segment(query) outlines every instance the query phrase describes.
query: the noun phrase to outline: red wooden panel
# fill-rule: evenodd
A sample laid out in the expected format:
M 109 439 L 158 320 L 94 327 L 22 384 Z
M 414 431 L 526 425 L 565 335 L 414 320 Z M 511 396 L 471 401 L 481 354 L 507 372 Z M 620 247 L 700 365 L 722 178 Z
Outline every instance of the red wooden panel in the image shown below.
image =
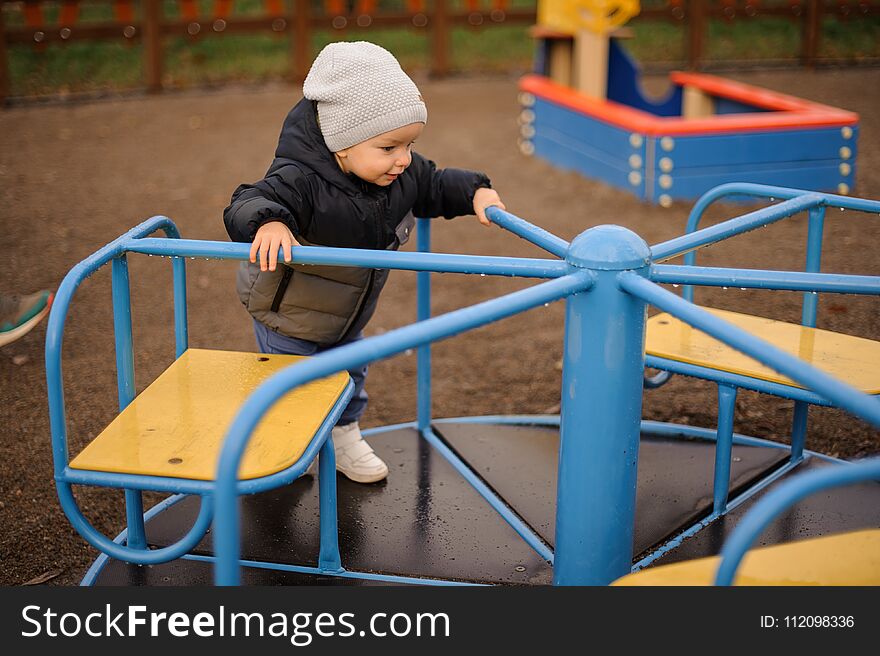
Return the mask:
M 71 26 L 75 24 L 79 16 L 80 7 L 79 0 L 64 0 L 62 3 L 59 18 L 59 25 L 64 26 Z
M 344 0 L 325 0 L 325 4 L 327 13 L 331 16 L 346 15 L 347 13 L 345 6 Z
M 711 93 L 776 111 L 712 116 L 704 119 L 684 119 L 676 117 L 661 117 L 611 101 L 601 101 L 581 94 L 568 87 L 557 84 L 542 76 L 528 74 L 520 81 L 520 89 L 623 128 L 651 136 L 686 134 L 711 134 L 792 129 L 811 127 L 855 125 L 858 121 L 858 114 L 708 75 L 676 72 L 670 76 L 675 84 L 687 83 Z
M 214 8 L 213 10 L 215 18 L 226 18 L 230 15 L 232 8 L 233 0 L 214 0 Z
M 42 5 L 39 1 L 35 0 L 25 1 L 24 8 L 25 22 L 28 27 L 39 28 L 44 26 L 45 22 Z
M 191 21 L 197 21 L 199 14 L 199 9 L 196 0 L 179 0 L 181 15 L 184 19 Z
M 126 24 L 130 24 L 134 22 L 134 9 L 133 0 L 115 0 L 113 4 L 113 13 L 117 22 Z

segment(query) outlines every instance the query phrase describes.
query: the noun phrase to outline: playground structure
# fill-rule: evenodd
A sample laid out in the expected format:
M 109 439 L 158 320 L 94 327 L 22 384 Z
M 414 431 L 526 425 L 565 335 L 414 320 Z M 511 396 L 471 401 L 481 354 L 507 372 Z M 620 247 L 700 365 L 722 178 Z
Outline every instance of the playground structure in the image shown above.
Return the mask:
M 877 344 L 838 334 L 831 346 L 815 325 L 816 293 L 880 294 L 878 277 L 818 273 L 825 207 L 880 213 L 880 202 L 758 185 L 729 185 L 706 195 L 695 207 L 687 234 L 650 248 L 632 231 L 600 225 L 567 242 L 502 210 L 490 209 L 491 221 L 562 259 L 519 259 L 430 253 L 430 220 L 419 219 L 419 254 L 301 246 L 293 254 L 299 264 L 363 266 L 419 271 L 418 323 L 295 363 L 280 357 L 187 349 L 185 257 L 246 260 L 247 245 L 181 239 L 170 220 L 157 216 L 121 236 L 72 269 L 60 286 L 49 322 L 46 357 L 56 483 L 64 511 L 83 538 L 104 553 L 87 575 L 84 584 L 193 584 L 213 579 L 218 583 L 313 583 L 326 576 L 336 583 L 505 583 L 608 584 L 635 571 L 654 576 L 667 563 L 717 554 L 720 536 L 730 536 L 716 581 L 730 584 L 740 557 L 784 504 L 800 503 L 769 541 L 786 543 L 793 537 L 826 536 L 810 555 L 830 564 L 827 547 L 874 544 L 877 531 L 827 535 L 876 525 L 877 484 L 867 482 L 804 506 L 806 492 L 880 477 L 876 459 L 853 466 L 803 449 L 808 404 L 837 405 L 880 427 Z M 567 304 L 561 416 L 433 419 L 430 398 L 430 342 L 563 298 Z M 112 267 L 120 414 L 102 434 L 71 461 L 68 454 L 61 371 L 61 342 L 66 313 L 79 282 L 109 261 Z M 387 485 L 357 486 L 336 477 L 329 431 L 348 393 L 344 370 L 410 349 L 419 348 L 417 421 L 367 432 L 393 470 Z M 176 362 L 135 399 L 127 257 L 129 252 L 170 257 L 174 271 Z M 805 211 L 810 213 L 807 271 L 800 273 L 669 265 L 661 262 Z M 794 345 L 765 332 L 772 345 L 700 307 L 661 288 L 658 283 L 804 291 L 804 318 Z M 717 381 L 720 403 L 718 428 L 704 429 L 640 420 L 644 366 Z M 524 276 L 548 281 L 471 307 L 431 318 L 429 272 Z M 740 387 L 796 399 L 792 447 L 732 434 L 732 400 Z M 669 318 L 645 318 L 648 303 L 782 373 L 773 380 L 756 371 L 668 352 L 656 332 Z M 77 507 L 70 488 L 80 484 L 125 489 L 128 529 L 113 541 L 96 533 Z M 784 200 L 709 228 L 696 229 L 705 207 L 727 194 Z M 868 549 L 846 574 L 813 571 L 812 583 L 880 581 L 876 550 Z M 141 490 L 176 494 L 144 514 Z M 299 477 L 320 452 L 317 496 L 311 476 Z M 810 344 L 820 372 L 802 360 Z M 706 584 L 715 569 L 696 559 Z M 790 564 L 802 562 L 788 549 L 781 558 Z M 679 342 L 692 330 L 679 323 Z M 707 485 L 705 469 L 714 469 L 714 481 Z M 161 228 L 169 239 L 148 237 Z M 204 384 L 227 377 L 229 385 Z
M 859 127 L 856 113 L 700 73 L 673 72 L 670 76 L 672 86 L 663 99 L 648 98 L 641 89 L 639 68 L 620 42 L 631 34 L 618 28 L 639 11 L 638 0 L 610 3 L 600 0 L 541 0 L 534 35 L 537 42 L 535 72 L 521 80 L 520 150 L 633 193 L 639 198 L 668 208 L 674 200 L 692 200 L 718 185 L 734 182 L 747 182 L 848 194 L 854 185 Z

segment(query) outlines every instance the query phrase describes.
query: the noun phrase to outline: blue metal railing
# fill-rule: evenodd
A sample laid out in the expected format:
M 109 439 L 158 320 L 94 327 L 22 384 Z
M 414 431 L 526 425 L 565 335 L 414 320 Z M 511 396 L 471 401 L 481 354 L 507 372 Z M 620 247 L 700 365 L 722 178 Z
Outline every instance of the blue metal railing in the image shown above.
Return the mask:
M 808 273 L 787 281 L 781 273 L 682 267 L 652 264 L 655 257 L 670 257 L 781 218 L 788 213 L 820 206 L 834 196 L 800 192 L 779 205 L 649 248 L 635 233 L 615 226 L 598 226 L 583 233 L 570 244 L 496 207 L 486 211 L 492 221 L 556 255 L 564 255 L 566 261 L 306 247 L 293 248 L 293 260 L 301 264 L 324 264 L 413 270 L 419 272 L 418 323 L 323 353 L 266 379 L 240 408 L 225 437 L 214 484 L 204 482 L 205 504 L 215 508 L 216 583 L 235 584 L 239 581 L 238 495 L 250 488 L 237 479 L 239 464 L 255 425 L 279 398 L 298 385 L 413 348 L 419 348 L 419 394 L 417 427 L 426 438 L 439 441 L 430 428 L 430 343 L 565 297 L 566 311 L 555 554 L 513 513 L 502 505 L 476 476 L 471 481 L 530 545 L 554 563 L 555 584 L 605 584 L 630 571 L 639 437 L 646 306 L 649 302 L 761 361 L 875 425 L 880 426 L 880 403 L 659 287 L 658 281 L 737 285 L 770 288 L 791 283 L 806 291 L 845 290 L 876 294 L 878 281 L 870 277 Z M 183 256 L 246 260 L 250 249 L 246 244 L 181 240 L 169 220 L 158 216 L 133 229 L 75 267 L 59 287 L 47 333 L 47 370 L 56 478 L 63 507 L 73 503 L 69 484 L 100 482 L 97 473 L 69 471 L 60 364 L 60 345 L 65 315 L 74 290 L 84 277 L 115 257 L 114 293 L 121 406 L 134 388 L 128 308 L 126 251 L 173 257 L 175 268 L 175 320 L 178 356 L 186 348 L 185 287 L 183 283 Z M 430 318 L 430 271 L 530 277 L 549 280 L 496 299 Z M 342 572 L 337 542 L 334 517 L 323 526 L 319 572 Z M 332 449 L 327 440 L 321 446 L 320 473 L 322 489 L 333 477 Z M 427 221 L 420 221 L 419 249 L 430 250 Z M 847 199 L 854 208 L 880 212 L 880 203 Z M 145 237 L 161 227 L 173 240 Z M 141 483 L 140 477 L 119 477 L 113 483 Z M 314 459 L 318 446 L 311 445 L 301 461 Z M 335 498 L 321 513 L 335 514 Z
M 716 575 L 715 584 L 721 586 L 732 585 L 738 567 L 745 554 L 758 537 L 778 515 L 794 504 L 810 495 L 820 491 L 868 480 L 880 480 L 880 458 L 873 458 L 845 466 L 831 467 L 803 474 L 782 483 L 776 488 L 769 492 L 745 515 L 726 542 L 721 552 L 721 559 Z
M 880 403 L 875 397 L 867 395 L 815 368 L 796 357 L 691 303 L 643 278 L 627 272 L 619 276 L 620 284 L 626 291 L 667 312 L 784 375 L 828 398 L 836 405 L 880 427 Z
M 691 253 L 701 247 L 760 228 L 765 227 L 799 212 L 821 205 L 824 200 L 820 194 L 808 193 L 782 202 L 776 205 L 769 206 L 700 230 L 689 230 L 686 234 L 654 246 L 651 250 L 652 260 L 656 262 Z M 686 265 L 695 263 L 686 259 Z
M 826 206 L 872 213 L 880 211 L 880 202 L 817 192 L 746 183 L 731 183 L 711 189 L 699 199 L 690 213 L 686 229 L 687 234 L 654 247 L 651 254 L 656 258 L 670 258 L 684 253 L 685 266 L 655 265 L 651 276 L 652 281 L 684 285 L 682 298 L 692 303 L 694 299 L 694 284 L 710 286 L 794 290 L 803 292 L 802 325 L 815 328 L 818 305 L 818 293 L 877 294 L 880 280 L 876 277 L 821 274 L 821 254 Z M 789 217 L 805 209 L 809 213 L 805 272 L 780 272 L 696 267 L 696 249 L 718 241 Z M 790 462 L 802 460 L 807 433 L 808 409 L 811 404 L 828 405 L 829 399 L 787 386 L 779 386 L 720 372 L 713 372 L 711 378 L 719 384 L 719 418 L 732 414 L 738 386 L 794 399 Z M 708 228 L 697 229 L 705 211 L 714 201 L 729 196 L 746 196 L 783 201 L 778 204 L 764 208 Z M 683 366 L 663 358 L 647 356 L 646 365 L 664 370 L 652 379 L 646 379 L 646 387 L 653 388 L 666 383 L 674 371 L 706 376 L 706 370 L 690 365 Z M 726 455 L 719 450 L 716 461 L 716 498 L 715 513 L 724 512 L 726 494 L 717 495 L 719 486 L 727 487 L 722 460 Z M 721 385 L 732 386 L 728 391 L 722 390 Z

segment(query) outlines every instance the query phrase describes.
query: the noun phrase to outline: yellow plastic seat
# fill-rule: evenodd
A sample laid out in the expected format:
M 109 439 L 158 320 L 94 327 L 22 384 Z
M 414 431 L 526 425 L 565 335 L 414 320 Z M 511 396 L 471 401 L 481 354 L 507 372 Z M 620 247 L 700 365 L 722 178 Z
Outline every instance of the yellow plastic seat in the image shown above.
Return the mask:
M 871 529 L 798 541 L 751 550 L 745 556 L 736 574 L 735 585 L 754 586 L 875 586 L 880 585 L 880 529 Z M 611 584 L 618 586 L 707 586 L 713 584 L 721 558 L 717 556 L 650 568 L 623 577 Z
M 224 436 L 239 408 L 260 383 L 279 370 L 307 358 L 301 356 L 277 355 L 197 349 L 189 349 L 140 394 L 69 464 L 73 469 L 213 481 Z M 240 479 L 251 479 L 273 474 L 290 466 L 299 458 L 345 391 L 350 379 L 346 371 L 295 389 L 276 403 L 259 424 L 246 449 L 239 474 Z
M 711 308 L 703 308 L 711 313 L 770 343 L 868 394 L 880 394 L 880 343 L 872 340 L 755 316 Z M 649 318 L 647 326 L 646 354 L 800 388 L 802 386 L 747 356 L 666 313 L 662 313 Z

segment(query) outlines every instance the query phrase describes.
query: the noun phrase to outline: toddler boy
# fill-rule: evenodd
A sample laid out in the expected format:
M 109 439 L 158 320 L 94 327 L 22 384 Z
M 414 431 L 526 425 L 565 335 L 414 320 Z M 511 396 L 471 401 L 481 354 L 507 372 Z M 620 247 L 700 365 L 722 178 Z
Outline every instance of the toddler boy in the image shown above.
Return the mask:
M 238 186 L 223 216 L 231 240 L 252 243 L 249 260 L 239 271 L 237 287 L 241 301 L 253 317 L 258 346 L 262 352 L 311 355 L 362 339 L 362 331 L 373 314 L 388 271 L 352 267 L 277 265 L 279 247 L 289 263 L 291 246 L 306 245 L 374 249 L 396 249 L 408 240 L 417 216 L 428 217 L 476 214 L 486 226 L 485 208 L 491 205 L 504 207 L 485 174 L 461 169 L 440 169 L 411 149 L 427 121 L 427 110 L 418 89 L 389 51 L 368 42 L 339 42 L 326 46 L 315 60 L 303 86 L 304 98 L 291 109 L 284 123 L 273 162 L 263 180 Z M 368 483 L 385 479 L 389 470 L 361 435 L 358 422 L 367 404 L 365 387 L 366 367 L 349 371 L 356 391 L 332 432 L 338 470 L 353 481 Z

